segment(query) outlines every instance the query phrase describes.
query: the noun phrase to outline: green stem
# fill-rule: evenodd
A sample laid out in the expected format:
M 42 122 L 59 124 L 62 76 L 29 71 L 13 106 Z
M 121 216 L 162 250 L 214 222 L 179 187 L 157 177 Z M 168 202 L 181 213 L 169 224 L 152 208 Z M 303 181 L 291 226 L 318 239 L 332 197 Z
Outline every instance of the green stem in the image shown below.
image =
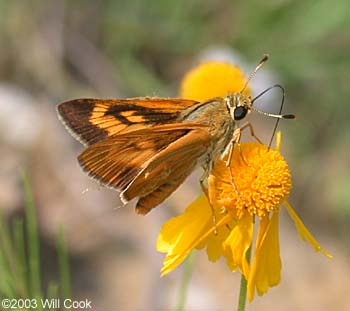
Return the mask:
M 24 170 L 22 173 L 22 180 L 24 187 L 25 214 L 26 216 L 26 229 L 28 237 L 28 247 L 29 277 L 29 281 L 31 298 L 38 298 L 42 296 L 41 289 L 41 284 L 40 261 L 40 250 L 38 230 L 38 226 L 36 220 L 36 216 L 34 200 L 29 177 Z M 41 310 L 43 308 L 38 308 Z
M 61 293 L 61 297 L 62 299 L 66 299 L 71 298 L 71 286 L 69 262 L 69 258 L 66 241 L 64 235 L 63 229 L 62 226 L 60 226 L 57 233 L 57 248 L 58 260 L 60 279 L 61 289 L 60 287 Z
M 178 305 L 176 310 L 179 311 L 183 311 L 185 306 L 187 290 L 188 290 L 189 282 L 191 278 L 194 262 L 195 255 L 193 251 L 192 251 L 188 257 L 184 264 L 184 268 L 183 277 L 180 289 Z
M 245 309 L 246 304 L 247 288 L 247 281 L 245 277 L 242 272 L 240 285 L 239 300 L 237 310 L 238 311 L 244 311 Z M 249 264 L 250 261 L 251 253 L 251 248 L 249 248 L 246 254 L 246 258 Z

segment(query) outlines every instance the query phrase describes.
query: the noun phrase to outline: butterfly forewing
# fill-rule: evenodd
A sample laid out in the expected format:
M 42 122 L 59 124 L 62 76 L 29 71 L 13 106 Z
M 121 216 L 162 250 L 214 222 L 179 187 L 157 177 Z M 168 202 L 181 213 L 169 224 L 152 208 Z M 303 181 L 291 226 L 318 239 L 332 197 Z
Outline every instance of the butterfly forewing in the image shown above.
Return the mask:
M 116 134 L 127 131 L 131 131 L 155 125 L 175 122 L 181 111 L 197 103 L 197 101 L 176 99 L 150 98 L 112 99 L 86 99 L 78 99 L 65 102 L 58 105 L 57 110 L 60 118 L 72 135 L 85 145 L 91 145 L 97 142 L 102 141 Z

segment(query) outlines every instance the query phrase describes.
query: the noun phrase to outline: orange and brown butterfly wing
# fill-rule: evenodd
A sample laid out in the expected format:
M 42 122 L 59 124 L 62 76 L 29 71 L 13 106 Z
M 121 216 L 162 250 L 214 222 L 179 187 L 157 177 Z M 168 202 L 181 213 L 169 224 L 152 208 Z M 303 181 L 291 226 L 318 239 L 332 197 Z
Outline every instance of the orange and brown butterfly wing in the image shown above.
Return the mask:
M 80 165 L 93 177 L 103 184 L 121 191 L 123 200 L 128 201 L 139 196 L 139 201 L 137 205 L 137 211 L 144 214 L 167 198 L 183 181 L 191 172 L 196 164 L 199 157 L 205 153 L 209 144 L 209 136 L 205 126 L 189 123 L 187 124 L 177 124 L 161 125 L 116 135 L 104 141 L 99 142 L 87 148 L 78 158 Z
M 148 162 L 146 166 L 126 189 L 122 192 L 122 198 L 129 200 L 139 197 L 136 207 L 136 211 L 141 214 L 145 214 L 162 202 L 183 183 L 193 170 L 199 161 L 203 161 L 207 151 L 210 144 L 210 138 L 206 127 L 191 128 L 191 130 L 172 143 L 168 145 L 165 149 L 158 153 Z
M 181 111 L 196 104 L 196 101 L 171 98 L 157 98 L 148 97 L 144 98 L 118 99 L 91 99 L 87 98 L 68 101 L 62 103 L 57 106 L 58 116 L 72 135 L 83 144 L 88 146 L 108 138 L 109 137 L 123 132 L 136 130 L 151 126 L 167 123 L 177 122 L 176 121 Z

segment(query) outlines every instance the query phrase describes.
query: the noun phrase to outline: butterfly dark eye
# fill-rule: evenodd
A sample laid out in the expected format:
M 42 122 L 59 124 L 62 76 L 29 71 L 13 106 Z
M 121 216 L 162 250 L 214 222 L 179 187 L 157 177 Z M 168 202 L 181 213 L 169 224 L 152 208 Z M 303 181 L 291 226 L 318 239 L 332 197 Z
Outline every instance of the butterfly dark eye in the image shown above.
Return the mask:
M 246 107 L 242 106 L 238 107 L 236 107 L 234 111 L 234 120 L 239 120 L 243 119 L 246 115 L 248 111 Z

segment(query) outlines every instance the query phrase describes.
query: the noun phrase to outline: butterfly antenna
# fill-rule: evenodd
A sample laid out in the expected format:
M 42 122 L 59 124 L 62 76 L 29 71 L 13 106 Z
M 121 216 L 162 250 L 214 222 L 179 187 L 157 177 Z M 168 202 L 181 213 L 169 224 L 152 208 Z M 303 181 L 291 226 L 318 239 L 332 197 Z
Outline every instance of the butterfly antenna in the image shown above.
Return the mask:
M 279 115 L 281 115 L 282 112 L 285 99 L 285 89 L 280 85 L 276 85 L 276 87 L 280 89 L 282 92 L 282 97 L 279 111 Z M 272 142 L 274 138 L 276 131 L 277 130 L 280 119 L 276 119 L 275 125 L 273 130 L 271 138 L 268 147 L 268 151 L 271 148 Z
M 278 127 L 279 121 L 281 119 L 296 119 L 295 115 L 291 114 L 282 114 L 283 107 L 285 99 L 285 90 L 281 85 L 277 84 L 270 87 L 263 91 L 258 95 L 256 97 L 252 99 L 251 103 L 253 104 L 254 102 L 255 101 L 266 93 L 275 88 L 279 88 L 282 92 L 282 96 L 280 108 L 278 114 L 274 114 L 265 112 L 258 109 L 254 107 L 251 107 L 252 109 L 253 110 L 264 115 L 275 118 L 277 119 L 275 124 L 271 138 L 268 146 L 268 150 L 271 148 L 272 142 Z
M 248 77 L 245 84 L 240 93 L 244 93 L 243 92 L 246 88 L 248 85 L 248 84 L 252 78 L 256 73 L 264 64 L 268 59 L 269 58 L 268 54 L 265 54 L 264 56 L 258 64 L 254 70 Z

